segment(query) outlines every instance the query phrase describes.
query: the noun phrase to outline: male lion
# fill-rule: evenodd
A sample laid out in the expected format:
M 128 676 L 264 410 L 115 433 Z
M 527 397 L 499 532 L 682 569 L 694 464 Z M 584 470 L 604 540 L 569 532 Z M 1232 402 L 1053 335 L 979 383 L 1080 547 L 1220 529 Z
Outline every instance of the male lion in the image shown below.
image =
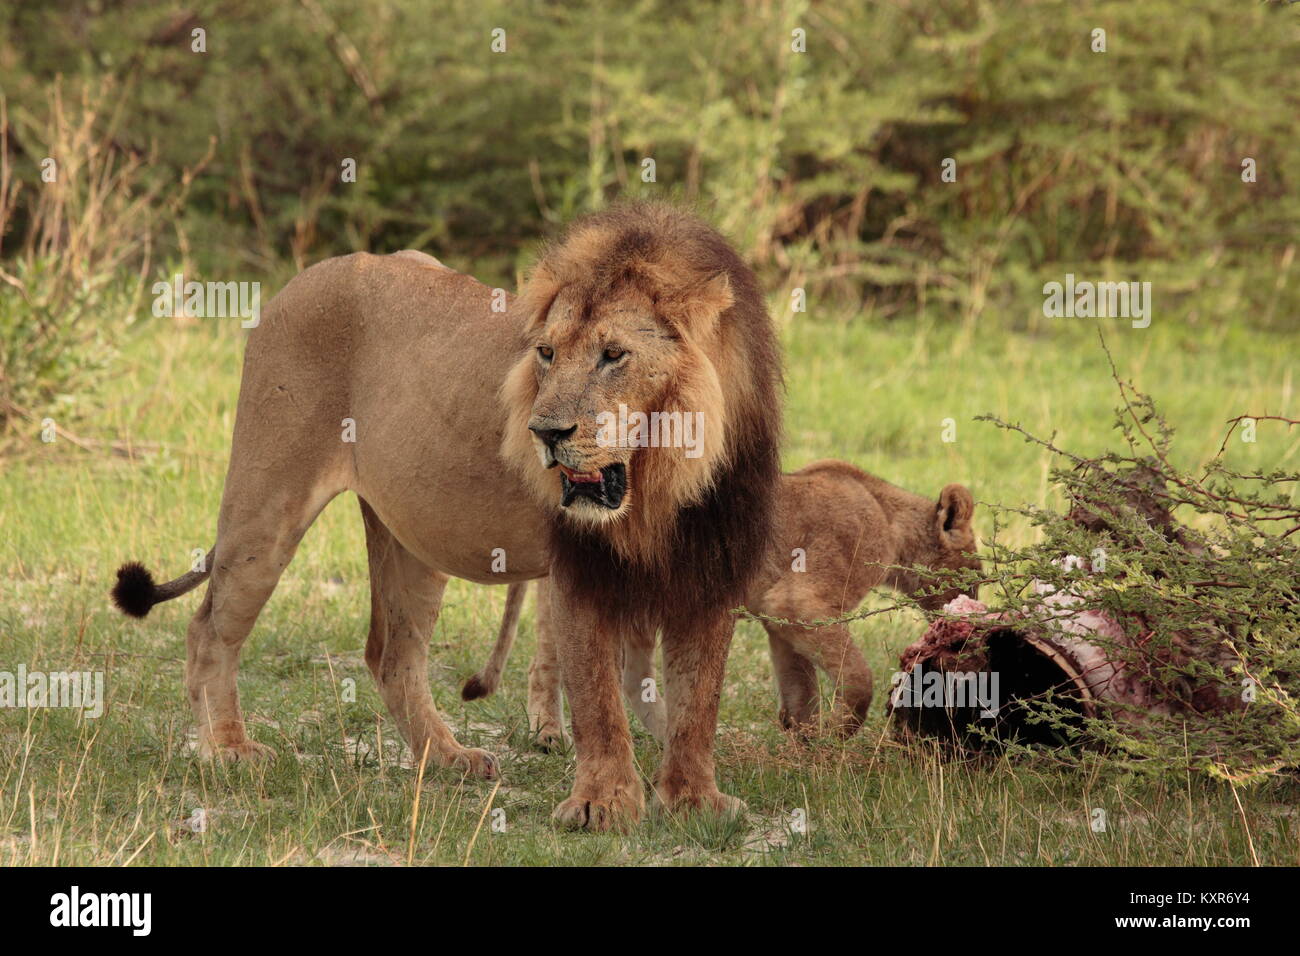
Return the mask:
M 546 591 L 573 715 L 579 767 L 572 795 L 555 810 L 557 822 L 600 829 L 637 820 L 645 804 L 618 691 L 620 643 L 662 630 L 671 700 L 668 743 L 654 793 L 667 808 L 735 808 L 716 788 L 712 752 L 722 675 L 732 630 L 730 609 L 740 602 L 767 546 L 778 463 L 780 369 L 775 337 L 752 273 L 719 235 L 691 216 L 664 205 L 635 203 L 581 219 L 543 255 L 521 296 L 504 312 L 492 309 L 502 296 L 420 254 L 354 255 L 324 261 L 298 275 L 269 303 L 247 346 L 229 469 L 212 553 L 207 595 L 189 626 L 186 683 L 204 753 L 249 758 L 267 750 L 247 737 L 235 687 L 239 649 L 306 529 L 329 500 L 348 489 L 360 497 L 371 567 L 372 615 L 365 655 L 386 705 L 416 755 L 487 778 L 498 773 L 493 755 L 459 745 L 434 707 L 427 676 L 427 638 L 449 575 L 484 583 L 511 583 L 549 574 Z M 688 458 L 680 448 L 630 446 L 603 441 L 596 416 L 621 409 L 704 414 L 701 454 Z M 194 572 L 159 587 L 139 564 L 122 567 L 113 597 L 123 610 L 137 615 L 198 585 L 209 572 Z
M 883 584 L 916 598 L 926 611 L 939 608 L 959 594 L 919 568 L 941 571 L 980 567 L 972 524 L 974 498 L 960 483 L 945 486 L 936 500 L 913 494 L 841 461 L 822 460 L 782 477 L 778 491 L 776 529 L 763 571 L 753 579 L 745 605 L 766 618 L 805 623 L 833 619 L 853 611 L 872 588 Z M 816 668 L 826 673 L 834 685 L 836 704 L 827 728 L 847 738 L 860 728 L 872 700 L 872 673 L 844 623 L 814 627 L 764 620 L 781 700 L 779 718 L 782 726 L 802 734 L 814 730 L 820 713 Z M 537 646 L 530 672 L 528 713 L 543 745 L 562 741 L 558 678 L 555 674 L 555 651 L 545 624 L 545 609 L 540 607 Z M 656 738 L 664 740 L 665 710 L 661 695 L 646 693 L 645 680 L 654 676 L 652 645 L 630 645 L 624 664 L 624 694 L 633 712 Z M 506 619 L 487 666 L 467 682 L 462 695 L 469 700 L 495 691 L 513 639 L 526 583 L 510 585 Z

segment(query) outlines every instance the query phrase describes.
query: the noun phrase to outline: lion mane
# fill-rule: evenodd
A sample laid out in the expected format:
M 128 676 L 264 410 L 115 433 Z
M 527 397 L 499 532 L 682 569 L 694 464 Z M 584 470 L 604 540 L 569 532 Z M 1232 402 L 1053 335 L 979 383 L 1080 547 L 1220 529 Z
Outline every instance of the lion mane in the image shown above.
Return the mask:
M 554 485 L 534 451 L 527 425 L 538 390 L 533 353 L 549 310 L 561 290 L 580 303 L 579 314 L 589 319 L 595 303 L 615 301 L 633 289 L 650 300 L 657 316 L 678 342 L 681 359 L 661 394 L 660 410 L 702 411 L 714 441 L 699 460 L 640 447 L 634 453 L 630 475 L 631 509 L 613 522 L 581 526 L 554 515 L 548 526 L 552 574 L 606 620 L 654 627 L 666 620 L 690 620 L 739 606 L 766 553 L 772 533 L 774 503 L 778 480 L 782 382 L 778 343 L 752 271 L 717 232 L 692 215 L 664 203 L 635 203 L 616 206 L 578 221 L 544 251 L 513 307 L 524 311 L 521 356 L 502 386 L 501 398 L 508 417 L 501 452 L 544 504 L 555 510 Z

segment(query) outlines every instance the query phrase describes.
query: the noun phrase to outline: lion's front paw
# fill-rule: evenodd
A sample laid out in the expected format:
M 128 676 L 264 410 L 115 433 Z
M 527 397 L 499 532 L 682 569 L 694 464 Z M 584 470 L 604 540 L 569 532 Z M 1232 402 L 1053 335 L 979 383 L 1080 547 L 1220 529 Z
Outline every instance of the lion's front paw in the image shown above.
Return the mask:
M 738 798 L 724 794 L 712 785 L 691 786 L 687 785 L 671 786 L 656 784 L 654 792 L 655 802 L 658 807 L 671 813 L 686 812 L 702 812 L 722 816 L 739 816 L 747 810 L 745 803 Z
M 572 796 L 560 803 L 553 812 L 552 819 L 556 825 L 574 829 L 584 829 L 595 832 L 603 832 L 611 829 L 626 830 L 639 820 L 642 809 L 642 800 L 630 793 L 617 792 L 606 797 L 594 799 Z
M 198 751 L 200 756 L 205 759 L 214 759 L 226 762 L 268 762 L 274 759 L 276 752 L 273 748 L 248 739 L 232 743 L 221 744 L 205 739 L 200 741 Z
M 483 749 L 471 748 L 466 748 L 453 757 L 448 766 L 459 771 L 464 775 L 487 780 L 494 780 L 499 777 L 500 771 L 498 760 L 493 754 Z

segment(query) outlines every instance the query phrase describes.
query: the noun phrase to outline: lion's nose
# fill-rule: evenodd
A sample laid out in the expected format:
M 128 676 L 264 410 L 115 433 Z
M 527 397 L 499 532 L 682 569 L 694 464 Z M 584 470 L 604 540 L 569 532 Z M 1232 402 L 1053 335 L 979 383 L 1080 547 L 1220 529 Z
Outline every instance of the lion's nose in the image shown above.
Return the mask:
M 576 424 L 561 428 L 553 427 L 553 420 L 535 419 L 529 423 L 529 429 L 549 447 L 554 448 L 557 443 L 572 436 L 576 430 Z

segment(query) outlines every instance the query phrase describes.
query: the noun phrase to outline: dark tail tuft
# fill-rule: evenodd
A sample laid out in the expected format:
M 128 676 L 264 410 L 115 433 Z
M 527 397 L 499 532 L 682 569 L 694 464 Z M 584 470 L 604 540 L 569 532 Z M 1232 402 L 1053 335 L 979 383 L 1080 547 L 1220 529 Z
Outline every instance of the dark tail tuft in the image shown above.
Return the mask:
M 484 697 L 489 695 L 490 691 L 483 683 L 477 674 L 468 679 L 462 689 L 462 699 L 468 701 Z
M 117 580 L 111 592 L 113 602 L 124 614 L 141 619 L 146 616 L 154 604 L 158 603 L 157 588 L 152 575 L 143 565 L 137 562 L 130 562 L 120 567 L 117 572 Z

